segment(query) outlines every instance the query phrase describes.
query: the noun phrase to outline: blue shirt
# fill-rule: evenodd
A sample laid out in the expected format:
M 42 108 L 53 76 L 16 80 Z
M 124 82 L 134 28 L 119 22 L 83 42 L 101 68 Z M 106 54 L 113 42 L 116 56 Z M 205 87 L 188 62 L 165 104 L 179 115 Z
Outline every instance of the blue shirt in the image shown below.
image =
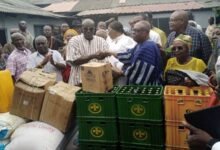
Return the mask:
M 212 49 L 211 44 L 207 36 L 201 31 L 193 27 L 189 26 L 188 25 L 184 33 L 181 34 L 183 34 L 190 35 L 192 38 L 192 47 L 190 51 L 190 56 L 192 56 L 201 59 L 207 64 L 207 63 L 212 52 Z M 170 47 L 173 43 L 174 39 L 180 34 L 178 34 L 174 31 L 169 34 L 167 43 L 167 47 Z
M 127 50 L 127 52 L 118 54 L 118 58 L 124 65 L 122 69 L 127 78 L 128 79 L 127 84 L 137 84 L 142 85 L 153 84 L 157 85 L 162 83 L 161 80 L 162 71 L 161 70 L 161 58 L 160 51 L 157 45 L 152 41 L 144 41 L 143 43 L 139 43 L 132 49 Z

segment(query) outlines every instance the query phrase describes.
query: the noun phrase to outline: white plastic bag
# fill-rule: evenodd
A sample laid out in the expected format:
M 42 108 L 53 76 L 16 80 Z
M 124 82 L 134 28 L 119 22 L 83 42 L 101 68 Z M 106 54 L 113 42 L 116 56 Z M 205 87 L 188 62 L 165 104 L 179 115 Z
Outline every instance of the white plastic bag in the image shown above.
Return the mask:
M 12 135 L 11 138 L 11 142 L 7 145 L 5 150 L 56 150 L 57 147 L 61 141 L 64 135 L 57 129 L 45 123 L 36 121 L 34 122 L 33 122 L 22 125 L 18 128 L 15 131 Z
M 9 138 L 13 131 L 22 124 L 26 123 L 25 122 L 25 119 L 19 117 L 11 114 L 9 113 L 0 113 L 0 140 L 1 140 Z

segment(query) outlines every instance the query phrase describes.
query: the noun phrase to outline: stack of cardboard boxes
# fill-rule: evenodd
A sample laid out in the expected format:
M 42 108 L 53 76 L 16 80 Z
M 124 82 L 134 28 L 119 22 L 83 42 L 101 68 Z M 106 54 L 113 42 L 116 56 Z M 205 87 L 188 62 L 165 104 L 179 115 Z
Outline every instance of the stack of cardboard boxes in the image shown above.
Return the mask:
M 22 74 L 19 81 L 15 85 L 14 95 L 13 100 L 11 107 L 10 113 L 30 120 L 39 120 L 47 123 L 51 125 L 64 132 L 68 131 L 69 124 L 72 117 L 72 109 L 75 98 L 75 92 L 81 88 L 75 87 L 62 82 L 55 84 L 56 80 L 56 74 L 51 74 L 45 73 L 41 70 L 35 69 L 37 70 L 26 71 Z

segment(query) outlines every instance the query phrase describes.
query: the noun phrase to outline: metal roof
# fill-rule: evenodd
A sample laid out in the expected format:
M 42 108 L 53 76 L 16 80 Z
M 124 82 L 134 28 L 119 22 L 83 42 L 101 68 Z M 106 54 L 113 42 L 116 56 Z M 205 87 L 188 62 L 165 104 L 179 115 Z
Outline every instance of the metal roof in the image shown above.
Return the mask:
M 39 16 L 50 17 L 58 18 L 63 17 L 65 17 L 60 15 L 54 14 L 50 12 L 45 11 L 38 7 L 33 5 L 33 4 L 28 3 L 20 0 L 0 0 L 0 13 L 18 14 L 23 14 Z
M 107 9 L 89 10 L 83 11 L 77 14 L 79 16 L 97 15 L 100 14 L 128 14 L 133 13 L 150 12 L 165 12 L 169 11 L 182 10 L 182 9 L 186 10 L 190 10 L 203 8 L 203 5 L 199 3 L 192 1 L 190 2 L 173 3 L 157 4 L 144 5 L 134 6 L 126 6 L 111 8 Z
M 79 1 L 77 0 L 75 1 L 66 1 L 55 3 L 52 4 L 42 9 L 44 9 L 44 10 L 53 12 L 57 13 L 60 12 L 58 13 L 65 12 L 71 12 L 74 7 Z
M 48 5 L 55 2 L 60 2 L 65 0 L 24 0 L 22 1 L 27 1 L 33 4 L 38 5 Z

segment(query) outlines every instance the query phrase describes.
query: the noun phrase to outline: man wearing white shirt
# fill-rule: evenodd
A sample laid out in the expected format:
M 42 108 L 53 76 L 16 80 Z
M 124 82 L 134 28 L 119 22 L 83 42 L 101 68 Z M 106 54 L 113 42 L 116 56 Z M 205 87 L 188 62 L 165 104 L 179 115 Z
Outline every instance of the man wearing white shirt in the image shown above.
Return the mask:
M 52 73 L 56 73 L 57 75 L 57 81 L 62 81 L 62 77 L 61 70 L 65 68 L 66 64 L 63 58 L 59 52 L 55 50 L 52 50 L 48 48 L 47 40 L 45 36 L 37 36 L 35 40 L 35 44 L 37 51 L 31 54 L 28 60 L 27 67 L 27 69 L 38 68 L 42 68 L 45 72 Z
M 124 33 L 123 26 L 120 22 L 116 21 L 113 21 L 113 22 L 109 24 L 108 29 L 108 36 L 106 40 L 109 46 L 110 51 L 115 53 L 119 53 L 124 52 L 128 49 L 130 49 L 134 47 L 137 43 L 130 37 L 125 35 Z

